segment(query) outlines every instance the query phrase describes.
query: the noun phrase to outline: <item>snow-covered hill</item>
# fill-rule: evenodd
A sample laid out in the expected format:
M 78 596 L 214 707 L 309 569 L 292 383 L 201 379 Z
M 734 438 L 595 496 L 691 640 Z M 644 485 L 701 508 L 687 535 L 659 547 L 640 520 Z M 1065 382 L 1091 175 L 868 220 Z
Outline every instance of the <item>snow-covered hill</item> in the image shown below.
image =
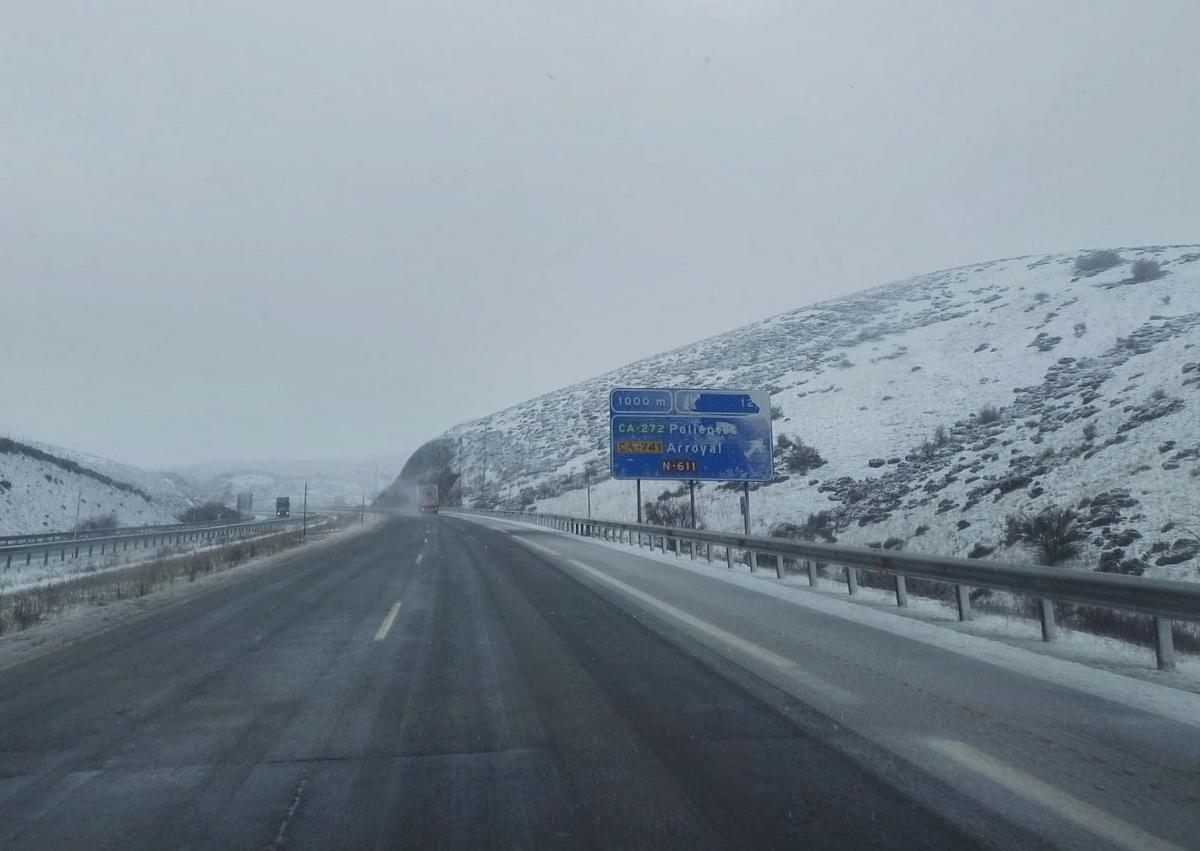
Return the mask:
M 444 434 L 467 501 L 497 499 L 543 511 L 581 513 L 585 507 L 582 470 L 591 462 L 601 472 L 592 489 L 592 510 L 607 517 L 634 517 L 634 483 L 607 480 L 607 394 L 614 386 L 766 387 L 778 409 L 774 433 L 812 446 L 824 463 L 801 473 L 783 468 L 778 482 L 756 489 L 751 499 L 754 532 L 762 533 L 828 510 L 839 542 L 896 546 L 928 552 L 1029 561 L 1032 553 L 1004 543 L 1005 517 L 1053 506 L 1074 508 L 1087 535 L 1074 565 L 1199 580 L 1200 517 L 1200 245 L 1071 253 L 1000 260 L 938 272 L 803 308 L 645 360 L 455 428 Z M 709 528 L 739 529 L 738 493 L 706 483 L 699 488 L 700 514 Z M 651 502 L 673 483 L 647 483 L 642 496 Z
M 397 474 L 400 459 L 390 455 L 359 459 L 337 458 L 297 460 L 279 459 L 260 459 L 236 462 L 214 462 L 181 468 L 180 473 L 195 482 L 204 499 L 234 504 L 238 493 L 254 493 L 254 507 L 256 511 L 272 511 L 277 496 L 290 496 L 294 508 L 298 508 L 307 482 L 310 509 L 359 505 L 363 498 L 372 500 L 377 489 Z
M 77 507 L 80 521 L 84 523 L 114 514 L 120 526 L 173 523 L 180 512 L 196 503 L 188 482 L 173 474 L 151 472 L 101 458 L 46 445 L 0 438 L 0 535 L 30 534 L 45 531 L 66 531 L 74 527 Z

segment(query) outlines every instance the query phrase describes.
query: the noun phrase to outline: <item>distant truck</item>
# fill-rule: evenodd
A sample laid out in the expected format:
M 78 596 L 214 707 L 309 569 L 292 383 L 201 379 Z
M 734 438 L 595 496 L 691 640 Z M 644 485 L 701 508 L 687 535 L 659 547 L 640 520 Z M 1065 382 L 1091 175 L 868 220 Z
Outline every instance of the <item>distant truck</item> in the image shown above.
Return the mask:
M 420 484 L 418 493 L 419 501 L 419 509 L 421 513 L 437 514 L 439 509 L 439 489 L 437 484 Z
M 276 508 L 276 518 L 286 518 L 290 516 L 290 497 L 278 497 L 275 504 Z

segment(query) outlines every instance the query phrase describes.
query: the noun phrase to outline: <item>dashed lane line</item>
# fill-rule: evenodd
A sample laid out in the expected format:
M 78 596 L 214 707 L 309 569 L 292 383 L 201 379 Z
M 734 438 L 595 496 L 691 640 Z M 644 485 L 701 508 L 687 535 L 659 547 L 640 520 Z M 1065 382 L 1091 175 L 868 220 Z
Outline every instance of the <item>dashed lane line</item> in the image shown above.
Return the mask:
M 374 641 L 378 642 L 384 640 L 387 636 L 392 626 L 401 606 L 401 602 L 397 601 L 391 608 L 379 628 L 374 637 Z

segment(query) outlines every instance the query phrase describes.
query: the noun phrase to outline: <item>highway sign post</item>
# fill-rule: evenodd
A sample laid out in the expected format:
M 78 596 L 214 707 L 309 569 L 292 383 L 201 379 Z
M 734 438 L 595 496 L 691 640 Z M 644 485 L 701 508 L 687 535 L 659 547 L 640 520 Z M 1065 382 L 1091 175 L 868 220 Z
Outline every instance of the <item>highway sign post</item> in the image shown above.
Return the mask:
M 695 482 L 700 480 L 743 481 L 743 518 L 749 534 L 749 481 L 768 482 L 773 478 L 773 441 L 769 394 L 765 391 L 662 388 L 617 388 L 610 393 L 610 462 L 613 479 L 635 479 L 638 523 L 642 517 L 641 479 L 687 480 L 689 484 L 692 528 L 696 527 L 695 504 Z
M 611 471 L 614 479 L 654 479 L 765 482 L 773 478 L 772 429 L 769 394 L 763 391 L 656 388 L 648 389 L 615 389 L 610 395 L 610 431 Z

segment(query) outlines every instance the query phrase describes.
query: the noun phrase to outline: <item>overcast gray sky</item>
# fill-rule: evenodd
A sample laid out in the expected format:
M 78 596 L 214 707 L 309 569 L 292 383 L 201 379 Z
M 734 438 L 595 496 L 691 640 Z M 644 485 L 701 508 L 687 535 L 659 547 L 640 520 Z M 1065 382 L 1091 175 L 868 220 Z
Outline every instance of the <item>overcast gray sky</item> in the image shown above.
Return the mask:
M 304 457 L 410 449 L 446 427 L 653 353 L 803 304 L 928 270 L 998 257 L 1087 246 L 1190 242 L 1200 237 L 1200 3 L 1181 2 L 991 2 L 695 0 L 449 2 L 48 2 L 8 3 L 0 16 L 0 430 L 150 466 L 260 455 Z

